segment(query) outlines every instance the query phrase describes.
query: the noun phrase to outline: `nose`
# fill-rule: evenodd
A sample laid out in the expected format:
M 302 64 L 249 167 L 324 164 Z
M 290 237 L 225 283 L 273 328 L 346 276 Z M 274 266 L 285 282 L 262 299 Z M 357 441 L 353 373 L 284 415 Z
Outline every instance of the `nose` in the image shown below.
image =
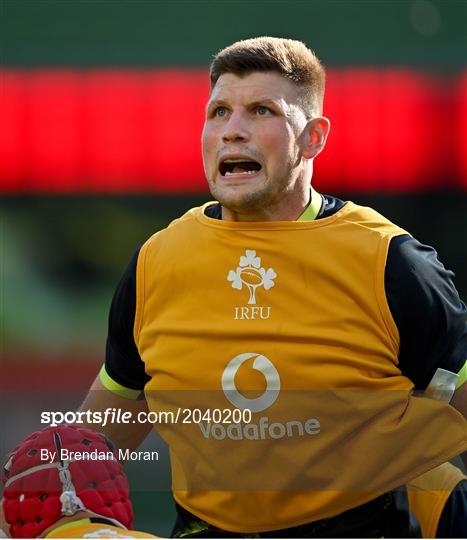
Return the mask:
M 249 138 L 249 132 L 246 124 L 246 120 L 240 111 L 235 111 L 231 113 L 228 121 L 225 125 L 222 137 L 224 143 L 241 142 L 246 142 Z

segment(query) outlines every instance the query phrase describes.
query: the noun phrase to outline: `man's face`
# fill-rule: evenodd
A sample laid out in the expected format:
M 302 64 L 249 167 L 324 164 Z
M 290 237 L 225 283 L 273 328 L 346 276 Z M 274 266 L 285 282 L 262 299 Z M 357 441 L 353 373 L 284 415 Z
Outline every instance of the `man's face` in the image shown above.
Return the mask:
M 302 155 L 307 142 L 307 119 L 300 105 L 299 92 L 295 85 L 275 72 L 254 72 L 243 77 L 228 73 L 221 75 L 212 91 L 208 106 L 202 141 L 204 167 L 211 192 L 224 208 L 243 214 L 260 214 L 266 209 L 283 204 L 297 191 L 297 182 L 306 185 L 306 192 L 310 181 L 306 176 L 305 160 Z

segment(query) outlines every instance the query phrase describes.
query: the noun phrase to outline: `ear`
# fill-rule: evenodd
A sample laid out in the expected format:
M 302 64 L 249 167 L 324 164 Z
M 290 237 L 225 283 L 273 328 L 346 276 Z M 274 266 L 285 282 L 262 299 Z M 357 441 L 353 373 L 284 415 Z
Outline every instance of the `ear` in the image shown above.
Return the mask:
M 330 121 L 325 117 L 316 117 L 309 121 L 305 129 L 306 140 L 306 145 L 302 154 L 303 159 L 312 159 L 318 155 L 324 147 L 330 130 Z

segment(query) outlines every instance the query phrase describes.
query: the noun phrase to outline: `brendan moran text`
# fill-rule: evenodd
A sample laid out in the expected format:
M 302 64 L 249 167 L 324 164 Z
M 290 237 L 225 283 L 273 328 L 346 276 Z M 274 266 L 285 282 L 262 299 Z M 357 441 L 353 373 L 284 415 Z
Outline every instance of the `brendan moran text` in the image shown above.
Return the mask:
M 95 450 L 87 452 L 72 451 L 65 449 L 61 449 L 60 452 L 54 451 L 50 451 L 47 449 L 41 449 L 41 461 L 45 461 L 49 463 L 53 463 L 57 461 L 106 461 L 118 459 L 118 461 L 158 461 L 159 455 L 157 451 L 131 451 L 128 449 L 118 449 L 118 457 L 111 451 L 104 452 Z

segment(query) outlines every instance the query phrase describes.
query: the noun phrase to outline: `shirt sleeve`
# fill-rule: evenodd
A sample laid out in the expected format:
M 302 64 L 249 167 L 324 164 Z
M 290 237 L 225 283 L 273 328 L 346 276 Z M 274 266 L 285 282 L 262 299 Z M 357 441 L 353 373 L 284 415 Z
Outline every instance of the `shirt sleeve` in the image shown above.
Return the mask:
M 140 356 L 135 343 L 133 334 L 136 306 L 136 267 L 139 253 L 139 249 L 133 256 L 124 273 L 115 291 L 111 305 L 109 316 L 105 363 L 100 375 L 101 381 L 108 390 L 124 397 L 136 399 L 141 395 L 145 385 L 150 379 L 144 369 L 144 364 Z
M 446 269 L 438 259 L 436 251 L 431 247 L 422 244 L 407 234 L 392 239 L 389 248 L 385 272 L 385 285 L 386 295 L 390 310 L 399 332 L 400 340 L 399 366 L 403 374 L 413 381 L 417 390 L 425 390 L 436 371 L 439 367 L 457 374 L 461 370 L 467 357 L 467 339 L 466 306 L 460 299 L 452 280 L 454 273 Z

